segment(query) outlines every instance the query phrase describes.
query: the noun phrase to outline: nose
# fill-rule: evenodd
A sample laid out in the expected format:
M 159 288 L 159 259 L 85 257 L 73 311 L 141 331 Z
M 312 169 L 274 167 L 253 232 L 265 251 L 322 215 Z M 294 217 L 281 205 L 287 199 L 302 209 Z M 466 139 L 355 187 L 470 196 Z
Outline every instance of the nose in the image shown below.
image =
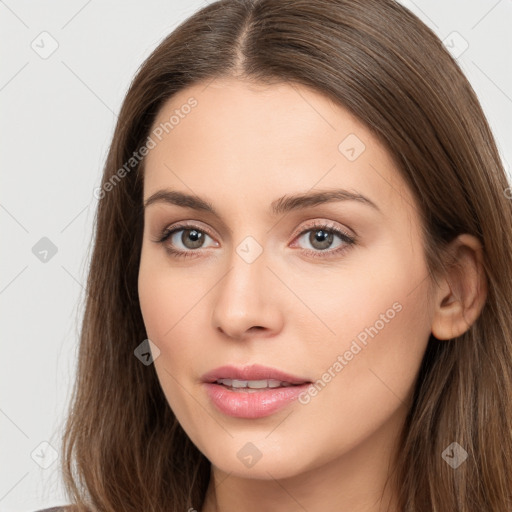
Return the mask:
M 255 261 L 249 262 L 240 257 L 235 250 L 230 261 L 230 268 L 218 284 L 212 314 L 213 327 L 230 338 L 241 340 L 252 336 L 266 337 L 274 335 L 281 330 L 283 321 L 282 314 L 283 309 L 279 305 L 279 296 L 276 292 L 276 287 L 282 285 L 271 270 L 267 266 L 267 261 L 263 252 Z

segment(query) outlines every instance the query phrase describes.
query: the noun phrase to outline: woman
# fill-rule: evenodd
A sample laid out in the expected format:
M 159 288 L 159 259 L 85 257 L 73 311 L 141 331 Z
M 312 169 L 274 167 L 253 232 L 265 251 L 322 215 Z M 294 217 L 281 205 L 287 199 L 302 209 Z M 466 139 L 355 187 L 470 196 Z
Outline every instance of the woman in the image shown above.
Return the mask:
M 505 192 L 509 186 L 489 126 L 471 86 L 437 37 L 415 16 L 392 0 L 231 0 L 212 3 L 181 24 L 146 60 L 132 83 L 122 107 L 100 186 L 96 229 L 74 395 L 63 441 L 64 477 L 74 511 L 132 511 L 321 510 L 506 512 L 512 505 L 512 343 L 512 208 Z

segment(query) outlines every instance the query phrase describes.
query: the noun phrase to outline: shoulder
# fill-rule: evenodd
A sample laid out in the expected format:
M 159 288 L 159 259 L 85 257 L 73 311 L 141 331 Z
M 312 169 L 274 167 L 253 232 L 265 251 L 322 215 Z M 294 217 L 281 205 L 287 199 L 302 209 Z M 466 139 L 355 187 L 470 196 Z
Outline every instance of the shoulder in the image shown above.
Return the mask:
M 72 512 L 74 507 L 70 506 L 58 506 L 56 507 L 41 509 L 34 512 Z

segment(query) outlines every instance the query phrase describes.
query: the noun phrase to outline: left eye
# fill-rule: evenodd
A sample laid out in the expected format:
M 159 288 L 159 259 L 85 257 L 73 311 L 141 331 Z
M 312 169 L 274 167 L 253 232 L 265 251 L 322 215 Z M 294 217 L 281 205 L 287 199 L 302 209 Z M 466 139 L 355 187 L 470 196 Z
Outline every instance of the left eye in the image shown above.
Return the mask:
M 311 245 L 313 250 L 318 251 L 325 251 L 332 248 L 334 238 L 337 237 L 341 242 L 333 249 L 335 249 L 344 243 L 353 243 L 353 239 L 343 232 L 333 228 L 325 227 L 316 227 L 302 232 L 298 239 L 304 239 Z

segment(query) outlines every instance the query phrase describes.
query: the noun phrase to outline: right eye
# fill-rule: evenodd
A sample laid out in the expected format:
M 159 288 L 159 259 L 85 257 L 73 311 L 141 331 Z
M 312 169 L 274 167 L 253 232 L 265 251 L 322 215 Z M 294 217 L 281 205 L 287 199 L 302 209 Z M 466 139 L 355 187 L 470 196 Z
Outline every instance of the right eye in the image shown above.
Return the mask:
M 164 229 L 158 239 L 153 241 L 164 245 L 168 253 L 175 257 L 187 257 L 194 256 L 193 252 L 197 252 L 197 249 L 204 248 L 205 237 L 212 239 L 204 230 L 192 225 L 183 224 L 181 225 L 175 226 L 171 229 L 167 228 Z

